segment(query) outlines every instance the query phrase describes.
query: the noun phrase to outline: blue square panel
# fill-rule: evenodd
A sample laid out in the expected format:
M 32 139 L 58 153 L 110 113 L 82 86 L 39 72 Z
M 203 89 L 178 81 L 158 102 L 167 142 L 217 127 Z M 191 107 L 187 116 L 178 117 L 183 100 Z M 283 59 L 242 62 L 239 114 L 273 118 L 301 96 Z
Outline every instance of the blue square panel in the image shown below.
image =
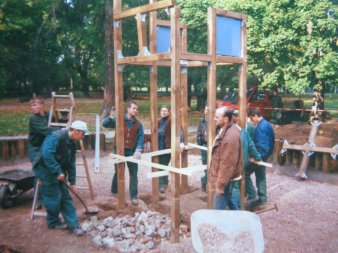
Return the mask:
M 170 27 L 161 26 L 157 26 L 157 53 L 165 53 L 170 52 L 170 31 L 171 33 Z
M 217 16 L 216 19 L 216 54 L 219 55 L 229 56 L 240 57 L 242 56 L 241 43 L 242 40 L 241 35 L 241 26 L 242 20 L 221 16 Z

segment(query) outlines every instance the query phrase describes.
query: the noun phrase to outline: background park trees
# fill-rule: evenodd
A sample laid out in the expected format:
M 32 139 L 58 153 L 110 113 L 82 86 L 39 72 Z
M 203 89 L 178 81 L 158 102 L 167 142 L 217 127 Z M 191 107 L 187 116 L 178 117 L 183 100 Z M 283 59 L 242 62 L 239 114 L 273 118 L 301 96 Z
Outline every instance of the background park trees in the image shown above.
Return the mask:
M 100 90 L 111 87 L 113 77 L 111 72 L 112 54 L 111 27 L 109 23 L 111 13 L 109 9 L 113 0 L 2 0 L 0 6 L 0 95 L 20 94 L 65 89 L 81 90 L 86 96 L 90 90 Z M 248 84 L 257 84 L 264 88 L 283 87 L 295 94 L 302 94 L 307 87 L 319 87 L 338 86 L 338 75 L 336 70 L 338 65 L 337 38 L 337 4 L 328 0 L 258 0 L 254 1 L 246 0 L 178 0 L 181 10 L 182 22 L 188 23 L 188 51 L 206 53 L 207 39 L 206 17 L 207 7 L 214 6 L 248 14 Z M 148 87 L 148 68 L 126 67 L 126 95 L 131 87 Z M 124 31 L 128 30 L 123 47 L 125 55 L 137 54 L 135 19 L 129 19 L 123 26 Z M 222 90 L 237 83 L 237 67 L 219 69 L 218 78 L 219 86 Z M 189 84 L 197 91 L 205 91 L 206 72 L 203 68 L 189 69 Z M 164 68 L 160 73 L 160 85 L 167 88 L 170 84 L 167 72 Z M 136 6 L 149 2 L 138 0 L 123 0 L 125 8 Z

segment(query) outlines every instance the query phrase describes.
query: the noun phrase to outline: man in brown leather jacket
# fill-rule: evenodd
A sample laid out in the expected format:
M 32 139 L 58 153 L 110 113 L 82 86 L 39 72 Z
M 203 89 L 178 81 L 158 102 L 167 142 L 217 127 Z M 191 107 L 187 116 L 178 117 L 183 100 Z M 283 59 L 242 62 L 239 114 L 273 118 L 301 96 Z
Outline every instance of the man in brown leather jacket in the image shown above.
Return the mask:
M 241 175 L 241 171 L 243 166 L 243 158 L 241 141 L 239 129 L 231 123 L 232 115 L 231 109 L 227 107 L 221 107 L 216 110 L 214 119 L 218 130 L 212 150 L 211 161 L 208 176 L 209 182 L 216 187 L 213 207 L 214 209 L 223 210 L 228 207 L 228 203 L 231 198 L 232 186 L 232 181 Z

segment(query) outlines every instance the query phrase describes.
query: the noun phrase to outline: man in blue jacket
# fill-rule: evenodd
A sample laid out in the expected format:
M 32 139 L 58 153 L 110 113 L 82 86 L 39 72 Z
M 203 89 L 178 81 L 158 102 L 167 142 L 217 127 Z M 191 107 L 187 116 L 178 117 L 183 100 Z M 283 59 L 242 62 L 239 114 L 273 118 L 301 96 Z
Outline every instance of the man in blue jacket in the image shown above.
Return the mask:
M 269 122 L 264 119 L 261 115 L 261 111 L 257 108 L 253 108 L 249 111 L 248 115 L 255 127 L 252 138 L 255 144 L 256 148 L 260 154 L 263 161 L 266 161 L 273 152 L 274 147 L 275 137 L 273 129 Z M 252 192 L 254 193 L 250 198 L 249 194 L 249 200 L 250 200 L 248 208 L 259 208 L 267 203 L 267 196 L 266 173 L 266 169 L 264 166 L 254 165 L 250 165 L 246 170 L 246 189 L 248 189 L 248 192 Z M 252 181 L 250 177 L 252 173 L 255 173 L 258 199 L 256 199 L 256 193 L 253 186 Z
M 136 159 L 140 159 L 144 146 L 144 132 L 142 123 L 138 120 L 136 118 L 138 110 L 138 106 L 136 102 L 130 100 L 127 104 L 127 113 L 124 117 L 124 146 L 125 156 L 132 156 Z M 138 171 L 138 164 L 130 162 L 127 162 L 130 177 L 129 188 L 130 193 L 131 201 L 133 205 L 138 205 L 137 195 L 138 197 L 138 179 L 137 175 Z M 111 115 L 103 120 L 102 125 L 106 128 L 116 128 L 116 119 L 113 110 Z M 113 177 L 111 190 L 113 194 L 116 194 L 118 190 L 117 187 L 117 166 L 115 166 L 115 172 Z
M 245 129 L 241 128 L 238 124 L 238 117 L 239 111 L 234 109 L 232 117 L 232 120 L 234 124 L 240 131 L 241 140 L 243 153 L 243 165 L 245 169 L 245 170 L 250 166 L 249 163 L 249 158 L 251 158 L 258 162 L 262 160 L 260 153 L 257 150 L 254 143 L 248 133 L 247 129 Z M 230 203 L 229 204 L 230 209 L 235 210 L 241 209 L 240 198 L 240 186 L 241 178 L 239 178 L 233 182 L 232 198 Z
M 34 163 L 34 172 L 41 181 L 41 196 L 47 211 L 47 222 L 48 228 L 55 229 L 71 229 L 76 236 L 83 235 L 83 231 L 78 227 L 77 213 L 67 187 L 65 184 L 68 180 L 72 189 L 76 192 L 75 180 L 76 182 L 76 168 L 75 164 L 76 156 L 76 141 L 82 140 L 85 134 L 89 134 L 86 123 L 82 121 L 73 121 L 69 130 L 57 130 L 48 135 L 45 139 L 43 143 L 36 163 Z M 62 224 L 59 217 L 60 212 L 61 212 L 67 224 Z

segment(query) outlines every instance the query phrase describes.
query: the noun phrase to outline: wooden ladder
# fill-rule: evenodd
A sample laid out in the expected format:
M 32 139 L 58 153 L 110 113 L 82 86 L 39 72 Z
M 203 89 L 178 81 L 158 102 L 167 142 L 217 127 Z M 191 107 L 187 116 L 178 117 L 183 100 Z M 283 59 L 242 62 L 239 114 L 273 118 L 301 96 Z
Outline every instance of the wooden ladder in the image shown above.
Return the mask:
M 70 128 L 71 123 L 75 118 L 75 102 L 74 97 L 72 92 L 68 95 L 58 95 L 54 92 L 52 92 L 52 104 L 50 110 L 48 125 L 49 127 Z M 85 171 L 85 174 L 77 174 L 77 178 L 86 179 L 88 186 L 78 186 L 77 189 L 85 189 L 90 191 L 91 197 L 94 200 L 94 193 L 93 189 L 85 150 L 83 140 L 79 141 L 80 150 L 77 151 L 81 153 L 82 159 L 82 163 L 78 163 L 75 165 L 82 165 Z M 42 181 L 38 180 L 36 186 L 31 213 L 31 220 L 36 216 L 46 216 L 46 212 L 36 211 L 36 205 L 37 199 L 41 182 Z M 58 100 L 63 100 L 61 105 L 69 107 L 66 108 L 62 107 L 61 108 Z

